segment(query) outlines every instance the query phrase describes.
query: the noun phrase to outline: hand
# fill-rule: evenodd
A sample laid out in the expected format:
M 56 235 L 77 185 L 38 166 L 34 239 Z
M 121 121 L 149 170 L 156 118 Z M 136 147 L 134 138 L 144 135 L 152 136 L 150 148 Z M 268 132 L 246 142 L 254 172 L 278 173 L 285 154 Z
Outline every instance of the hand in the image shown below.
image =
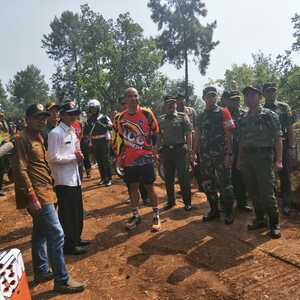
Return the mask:
M 75 150 L 75 155 L 77 159 L 79 162 L 83 160 L 84 157 L 81 151 L 82 150 L 77 150 L 76 152 Z
M 275 161 L 274 167 L 275 171 L 280 171 L 283 167 L 282 161 Z
M 42 207 L 39 201 L 36 196 L 33 196 L 29 201 L 27 206 L 27 210 L 31 216 L 37 215 L 40 211 L 41 211 Z

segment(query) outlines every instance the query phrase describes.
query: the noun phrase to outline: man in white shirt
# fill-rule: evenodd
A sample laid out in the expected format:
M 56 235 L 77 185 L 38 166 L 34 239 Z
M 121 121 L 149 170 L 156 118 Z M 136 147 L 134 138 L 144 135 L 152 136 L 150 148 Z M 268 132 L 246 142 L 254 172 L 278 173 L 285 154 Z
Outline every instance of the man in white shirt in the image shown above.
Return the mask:
M 74 102 L 70 101 L 62 105 L 60 111 L 61 123 L 48 134 L 48 155 L 58 201 L 58 215 L 65 234 L 64 254 L 80 255 L 86 252 L 86 247 L 90 242 L 81 240 L 81 235 L 83 227 L 83 209 L 81 183 L 78 164 L 84 157 L 80 149 L 80 143 L 76 135 L 72 124 L 77 120 L 80 110 L 76 107 Z

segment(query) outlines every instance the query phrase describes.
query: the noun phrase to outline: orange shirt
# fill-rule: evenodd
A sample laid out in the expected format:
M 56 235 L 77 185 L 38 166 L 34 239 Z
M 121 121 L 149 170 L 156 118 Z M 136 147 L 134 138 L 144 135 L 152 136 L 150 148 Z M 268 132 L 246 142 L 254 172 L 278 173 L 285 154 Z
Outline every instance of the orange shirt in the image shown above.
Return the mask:
M 118 122 L 118 132 L 123 140 L 123 145 L 120 160 L 121 163 L 124 167 L 129 166 L 139 166 L 154 162 L 153 142 L 153 138 L 159 131 L 158 123 L 153 113 L 150 109 L 138 106 L 136 114 L 129 114 L 128 109 L 120 115 Z

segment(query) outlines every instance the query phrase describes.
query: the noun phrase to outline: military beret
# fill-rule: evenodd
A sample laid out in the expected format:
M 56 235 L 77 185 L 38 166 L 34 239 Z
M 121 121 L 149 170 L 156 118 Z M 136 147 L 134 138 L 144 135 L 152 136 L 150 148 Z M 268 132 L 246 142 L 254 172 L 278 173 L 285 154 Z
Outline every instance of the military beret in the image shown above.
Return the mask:
M 247 93 L 253 91 L 251 92 L 255 92 L 261 95 L 262 93 L 261 89 L 259 87 L 251 86 L 246 86 L 243 90 L 242 92 L 244 95 L 247 94 Z

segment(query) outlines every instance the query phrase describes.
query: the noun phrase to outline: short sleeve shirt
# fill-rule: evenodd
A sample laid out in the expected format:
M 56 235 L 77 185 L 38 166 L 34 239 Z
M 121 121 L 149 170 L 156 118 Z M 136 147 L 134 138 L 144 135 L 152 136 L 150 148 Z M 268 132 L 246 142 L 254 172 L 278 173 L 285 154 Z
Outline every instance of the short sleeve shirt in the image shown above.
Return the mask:
M 118 122 L 118 132 L 123 141 L 122 152 L 120 156 L 120 160 L 122 164 L 126 167 L 131 166 L 141 166 L 150 163 L 154 163 L 153 140 L 153 136 L 155 136 L 159 131 L 158 123 L 153 113 L 150 109 L 143 108 L 138 106 L 136 114 L 130 114 L 127 110 L 120 115 Z
M 176 112 L 177 113 L 162 115 L 159 119 L 159 123 L 161 142 L 161 146 L 166 146 L 179 144 L 183 144 L 186 142 L 185 137 L 186 133 L 192 132 L 192 125 L 188 116 L 184 113 Z

